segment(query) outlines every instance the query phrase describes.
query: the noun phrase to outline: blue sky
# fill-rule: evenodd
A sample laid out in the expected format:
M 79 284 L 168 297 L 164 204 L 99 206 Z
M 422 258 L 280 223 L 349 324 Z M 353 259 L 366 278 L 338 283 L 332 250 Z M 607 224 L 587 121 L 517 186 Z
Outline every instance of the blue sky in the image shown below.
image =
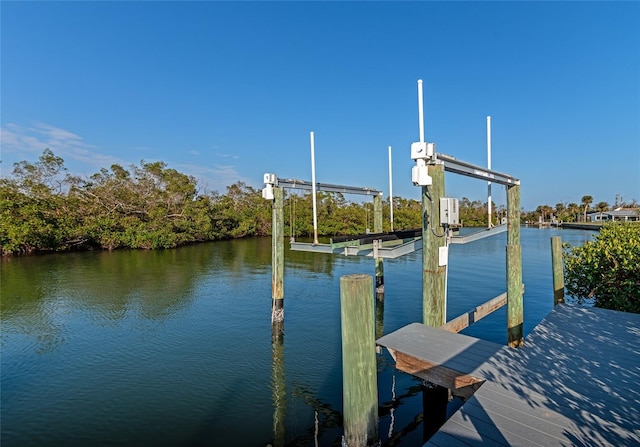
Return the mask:
M 116 162 L 124 166 L 162 159 L 172 168 L 196 177 L 203 189 L 221 191 L 238 180 L 260 188 L 264 172 L 272 172 L 283 178 L 311 179 L 309 132 L 315 132 L 316 172 L 318 182 L 374 187 L 388 193 L 388 145 L 393 147 L 393 193 L 408 198 L 420 198 L 420 189 L 411 184 L 410 143 L 418 140 L 417 79 L 424 80 L 426 140 L 435 142 L 439 151 L 476 165 L 486 165 L 486 115 L 492 115 L 492 168 L 522 179 L 522 206 L 530 211 L 538 205 L 580 201 L 583 194 L 612 204 L 619 193 L 625 200 L 640 199 L 640 2 L 49 2 L 1 2 L 1 175 L 9 175 L 14 161 L 35 160 L 46 146 L 63 158 L 71 172 L 87 176 Z M 486 200 L 486 182 L 446 174 L 446 193 L 452 197 Z M 494 187 L 494 202 L 505 203 L 503 188 Z

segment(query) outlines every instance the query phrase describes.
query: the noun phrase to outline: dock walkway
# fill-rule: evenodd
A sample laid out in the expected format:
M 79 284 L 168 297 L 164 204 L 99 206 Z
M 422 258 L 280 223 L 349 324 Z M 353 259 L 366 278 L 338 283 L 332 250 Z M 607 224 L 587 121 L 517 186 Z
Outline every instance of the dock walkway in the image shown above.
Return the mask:
M 398 368 L 418 377 L 427 378 L 437 377 L 441 385 L 458 390 L 459 394 L 471 396 L 428 442 L 425 446 L 572 446 L 625 446 L 640 445 L 640 315 L 599 309 L 559 305 L 527 336 L 524 347 L 515 349 L 417 324 L 411 324 L 379 339 L 377 344 L 388 348 L 396 358 Z

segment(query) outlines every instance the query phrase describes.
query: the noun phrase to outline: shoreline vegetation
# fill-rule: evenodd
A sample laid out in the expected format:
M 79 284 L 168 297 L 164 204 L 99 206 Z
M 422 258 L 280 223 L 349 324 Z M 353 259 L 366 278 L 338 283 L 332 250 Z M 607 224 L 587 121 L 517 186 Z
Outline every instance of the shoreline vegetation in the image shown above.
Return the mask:
M 604 224 L 594 240 L 585 242 L 582 246 L 572 247 L 565 243 L 563 256 L 566 279 L 565 286 L 568 295 L 576 298 L 578 304 L 591 303 L 596 307 L 635 313 L 640 313 L 640 222 L 614 222 Z
M 68 174 L 64 160 L 46 148 L 35 162 L 22 161 L 14 164 L 11 175 L 0 178 L 0 247 L 2 255 L 28 254 L 85 250 L 112 250 L 121 248 L 150 249 L 172 248 L 195 243 L 244 237 L 271 235 L 271 205 L 261 197 L 261 191 L 241 182 L 228 186 L 225 193 L 199 191 L 195 178 L 171 169 L 163 162 L 142 162 L 127 169 L 115 164 L 86 178 Z M 324 236 L 360 234 L 373 227 L 373 203 L 350 201 L 341 194 L 319 192 L 317 196 L 318 234 Z M 311 193 L 285 191 L 285 236 L 307 237 L 313 234 Z M 563 222 L 577 221 L 589 208 L 592 198 L 584 195 L 582 206 L 557 204 L 555 210 L 547 205 L 540 206 L 534 211 L 521 213 L 521 222 L 547 220 L 553 214 Z M 403 230 L 421 227 L 421 201 L 394 196 L 394 230 Z M 487 225 L 487 203 L 462 197 L 459 203 L 459 216 L 464 226 L 482 227 Z M 389 231 L 389 197 L 383 200 L 383 231 Z M 492 204 L 494 223 L 506 214 L 504 207 Z M 603 202 L 595 207 L 604 211 L 609 207 Z

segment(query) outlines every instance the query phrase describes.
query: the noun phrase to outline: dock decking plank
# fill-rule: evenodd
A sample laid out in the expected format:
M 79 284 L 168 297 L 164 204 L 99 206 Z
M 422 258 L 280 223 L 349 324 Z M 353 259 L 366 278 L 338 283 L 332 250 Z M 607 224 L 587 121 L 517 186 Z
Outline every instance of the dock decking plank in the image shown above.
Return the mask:
M 598 309 L 559 305 L 526 337 L 524 348 L 514 349 L 414 323 L 378 339 L 378 345 L 485 380 L 483 384 L 428 442 L 426 446 L 485 445 L 559 446 L 576 445 L 640 445 L 640 315 Z
M 544 433 L 548 436 L 545 446 L 561 445 L 610 446 L 630 446 L 640 445 L 640 439 L 634 431 L 621 432 L 620 425 L 578 409 L 570 414 L 565 414 L 551 410 L 543 405 L 539 408 L 535 416 L 526 413 L 524 409 L 506 405 L 494 399 L 495 395 L 477 392 L 474 397 L 475 401 L 468 401 L 450 420 L 473 427 L 477 425 L 479 420 L 486 421 L 487 417 L 506 434 L 511 431 L 516 430 L 529 441 L 528 445 L 537 445 L 541 436 L 531 429 Z M 488 416 L 479 417 L 475 412 L 479 409 Z M 448 420 L 443 429 L 449 424 Z
M 556 444 L 558 439 L 547 435 L 542 432 L 536 431 L 525 425 L 512 421 L 507 418 L 494 414 L 486 414 L 484 418 L 472 413 L 466 412 L 465 415 L 473 418 L 473 422 L 470 427 L 464 420 L 456 419 L 452 420 L 451 423 L 455 430 L 462 428 L 475 431 L 483 441 L 485 445 L 501 445 L 514 447 L 522 445 L 524 446 L 545 447 Z M 476 408 L 481 414 L 483 409 Z
M 473 445 L 465 442 L 459 438 L 451 435 L 443 431 L 439 431 L 434 435 L 430 438 L 428 446 L 433 447 L 465 447 Z
M 490 360 L 482 371 L 494 381 L 516 389 L 525 386 L 531 396 L 536 395 L 538 400 L 544 398 L 547 404 L 561 411 L 574 407 L 578 407 L 601 418 L 629 427 L 640 427 L 640 338 L 634 330 L 640 323 L 640 317 L 603 310 L 601 317 L 599 310 L 562 306 L 553 312 L 528 337 L 524 348 L 517 350 L 520 360 L 510 367 L 510 376 L 500 366 L 500 353 Z M 594 342 L 602 327 L 614 323 L 618 334 L 627 334 L 627 337 L 616 336 L 610 343 L 604 339 Z M 567 341 L 558 344 L 558 334 L 562 334 Z M 619 318 L 623 325 L 608 320 Z M 585 316 L 589 320 L 580 322 Z M 568 328 L 563 332 L 560 326 Z
M 475 447 L 485 447 L 489 445 L 496 446 L 507 446 L 509 445 L 505 439 L 504 442 L 498 442 L 492 439 L 489 443 L 474 427 L 470 427 L 465 424 L 459 424 L 452 420 L 452 424 L 447 424 L 447 430 L 441 430 L 437 433 L 444 433 L 449 436 L 448 443 L 444 444 L 447 447 L 452 446 L 467 445 Z M 459 442 L 452 441 L 452 439 L 457 441 Z M 432 445 L 426 444 L 430 447 Z
M 473 425 L 477 425 L 478 421 L 493 424 L 505 433 L 509 432 L 518 434 L 521 438 L 528 439 L 534 444 L 540 444 L 540 440 L 544 440 L 542 446 L 558 445 L 563 439 L 567 431 L 578 427 L 573 420 L 562 414 L 549 411 L 543 407 L 533 411 L 525 402 L 514 400 L 503 400 L 497 395 L 486 391 L 482 393 L 478 393 L 464 405 L 459 412 L 461 420 L 473 419 Z

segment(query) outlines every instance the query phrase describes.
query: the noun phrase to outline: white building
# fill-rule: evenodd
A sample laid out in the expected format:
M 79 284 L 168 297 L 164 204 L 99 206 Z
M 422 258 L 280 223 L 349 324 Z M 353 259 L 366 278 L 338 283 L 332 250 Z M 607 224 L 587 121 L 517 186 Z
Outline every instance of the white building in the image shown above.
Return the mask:
M 592 222 L 601 222 L 624 221 L 640 221 L 640 209 L 624 209 L 618 208 L 617 210 L 601 212 L 597 211 L 592 211 L 587 213 L 587 221 Z

